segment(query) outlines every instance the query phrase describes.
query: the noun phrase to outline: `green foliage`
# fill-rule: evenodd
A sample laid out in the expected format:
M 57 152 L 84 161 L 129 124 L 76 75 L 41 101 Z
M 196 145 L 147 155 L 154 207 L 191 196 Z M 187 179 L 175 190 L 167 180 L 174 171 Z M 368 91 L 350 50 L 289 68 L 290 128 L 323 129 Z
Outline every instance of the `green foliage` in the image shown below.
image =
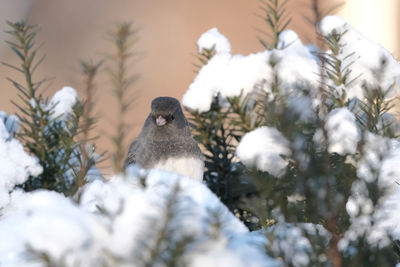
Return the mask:
M 132 52 L 132 49 L 137 41 L 136 36 L 136 32 L 132 29 L 132 25 L 129 23 L 121 23 L 117 25 L 115 30 L 110 34 L 110 38 L 115 48 L 115 54 L 110 55 L 108 59 L 112 62 L 112 66 L 107 69 L 112 85 L 112 89 L 117 101 L 118 109 L 115 135 L 111 138 L 115 147 L 115 150 L 112 155 L 112 160 L 114 171 L 117 173 L 124 171 L 124 162 L 128 148 L 126 137 L 126 133 L 129 125 L 125 121 L 126 114 L 134 100 L 131 90 L 131 86 L 138 78 L 138 74 L 130 75 L 128 69 L 130 65 L 130 60 L 137 55 Z
M 206 152 L 204 153 L 205 161 L 205 168 L 204 179 L 213 192 L 220 196 L 224 203 L 233 210 L 236 208 L 235 203 L 240 196 L 238 193 L 242 194 L 243 190 L 243 186 L 246 187 L 245 183 L 239 188 L 240 181 L 243 170 L 243 165 L 233 163 L 235 147 L 234 143 L 238 142 L 237 137 L 235 132 L 237 127 L 225 123 L 228 115 L 233 113 L 231 111 L 222 109 L 218 101 L 218 97 L 216 97 L 213 102 L 210 110 L 204 113 L 200 113 L 196 111 L 190 111 L 191 116 L 192 128 L 194 131 L 194 137 L 203 147 Z M 246 190 L 252 191 L 251 185 Z
M 194 137 L 201 147 L 204 152 L 205 163 L 204 180 L 210 189 L 221 198 L 222 202 L 230 208 L 230 210 L 245 221 L 249 227 L 253 227 L 252 216 L 250 212 L 242 210 L 240 207 L 241 198 L 246 195 L 252 195 L 255 191 L 254 187 L 250 182 L 244 173 L 244 166 L 240 163 L 234 162 L 235 158 L 234 153 L 237 145 L 243 133 L 251 130 L 261 125 L 262 117 L 258 116 L 254 121 L 252 114 L 258 109 L 258 105 L 251 106 L 243 103 L 243 98 L 245 98 L 245 102 L 250 99 L 244 96 L 235 97 L 228 99 L 230 104 L 228 109 L 224 108 L 219 102 L 219 96 L 215 96 L 213 100 L 210 110 L 203 113 L 193 110 L 187 110 L 190 115 L 189 119 L 193 132 Z M 198 57 L 200 64 L 194 64 L 196 68 L 200 68 L 208 62 L 215 54 L 215 46 L 210 49 L 203 49 Z
M 48 102 L 39 91 L 40 86 L 47 80 L 34 81 L 32 75 L 44 58 L 43 57 L 36 61 L 36 56 L 38 49 L 35 43 L 35 38 L 39 29 L 34 25 L 29 25 L 24 22 L 19 22 L 15 23 L 7 22 L 11 29 L 8 33 L 15 38 L 15 42 L 7 41 L 13 51 L 21 62 L 21 66 L 17 67 L 8 64 L 4 64 L 21 73 L 25 76 L 26 85 L 25 86 L 9 78 L 9 79 L 19 92 L 18 95 L 23 104 L 21 105 L 14 103 L 23 115 L 19 115 L 21 123 L 21 131 L 18 135 L 22 140 L 30 152 L 37 156 L 41 165 L 43 166 L 43 173 L 38 177 L 30 177 L 28 181 L 21 186 L 27 191 L 31 191 L 40 188 L 44 188 L 61 192 L 68 192 L 71 185 L 71 181 L 67 181 L 64 175 L 68 168 L 68 163 L 76 144 L 73 140 L 73 136 L 76 135 L 78 128 L 77 124 L 82 112 L 82 106 L 78 103 L 75 105 L 73 117 L 65 124 L 64 122 L 52 117 L 54 106 L 48 108 Z
M 290 16 L 288 19 L 286 12 L 286 5 L 289 0 L 282 0 L 284 1 L 276 0 L 260 0 L 261 5 L 261 9 L 265 14 L 263 18 L 266 24 L 270 31 L 270 34 L 268 35 L 270 42 L 265 41 L 261 38 L 258 38 L 261 44 L 267 49 L 273 49 L 277 47 L 279 40 L 279 34 L 285 30 L 291 21 Z
M 270 107 L 262 101 L 254 101 L 254 98 L 262 100 L 263 96 L 256 92 L 255 96 L 240 96 L 226 99 L 229 103 L 228 108 L 223 108 L 219 101 L 219 96 L 215 96 L 210 110 L 204 113 L 200 113 L 192 110 L 188 110 L 191 116 L 190 120 L 194 133 L 194 137 L 203 148 L 205 160 L 205 168 L 204 179 L 212 191 L 218 195 L 221 199 L 236 215 L 241 217 L 247 223 L 249 227 L 253 227 L 253 217 L 251 213 L 244 211 L 240 208 L 240 203 L 243 196 L 255 194 L 255 188 L 249 181 L 247 175 L 244 175 L 244 168 L 242 164 L 235 162 L 235 158 L 234 153 L 237 145 L 244 133 L 254 129 L 264 124 L 266 119 L 262 114 L 265 108 Z M 259 38 L 259 41 L 267 48 L 276 48 L 279 34 L 286 29 L 292 19 L 286 17 L 285 8 L 287 1 L 269 0 L 267 1 L 260 1 L 262 5 L 261 10 L 265 12 L 265 21 L 273 34 L 271 45 Z M 194 64 L 197 69 L 206 64 L 215 54 L 215 47 L 208 49 L 203 49 L 198 57 L 199 64 Z
M 399 133 L 395 133 L 393 128 L 398 121 L 389 121 L 385 119 L 385 117 L 393 107 L 393 99 L 389 100 L 385 100 L 390 92 L 393 88 L 394 84 L 391 85 L 387 88 L 383 88 L 379 86 L 372 88 L 364 83 L 363 87 L 365 94 L 365 101 L 360 104 L 361 116 L 357 117 L 359 123 L 363 129 L 369 131 L 373 133 L 392 138 L 397 138 Z M 382 74 L 387 70 L 386 61 L 382 60 L 379 73 L 377 73 L 378 78 Z
M 77 192 L 79 188 L 83 187 L 87 182 L 85 178 L 88 174 L 91 168 L 95 166 L 103 155 L 95 155 L 95 146 L 88 142 L 94 142 L 99 136 L 90 137 L 90 132 L 95 126 L 97 122 L 97 118 L 93 115 L 94 101 L 94 96 L 96 89 L 95 78 L 102 64 L 102 61 L 95 63 L 84 61 L 82 61 L 81 64 L 85 87 L 84 86 L 85 100 L 83 104 L 83 112 L 80 124 L 81 128 L 78 138 L 79 142 L 79 149 L 75 150 L 77 163 L 74 164 L 73 169 L 76 182 L 73 189 L 73 193 Z
M 352 219 L 346 211 L 346 204 L 349 198 L 355 194 L 352 188 L 360 183 L 367 190 L 362 193 L 373 201 L 371 215 L 378 209 L 386 189 L 378 186 L 379 168 L 370 170 L 374 177 L 370 183 L 359 178 L 356 167 L 365 155 L 366 131 L 388 137 L 394 137 L 393 122 L 384 119 L 391 107 L 391 103 L 385 100 L 391 88 L 373 88 L 369 85 L 364 85 L 365 99 L 349 101 L 346 95 L 346 87 L 356 80 L 350 80 L 352 65 L 357 59 L 356 51 L 344 56 L 339 54 L 343 47 L 340 42 L 346 32 L 335 32 L 324 39 L 326 45 L 333 53 L 318 53 L 321 66 L 321 82 L 318 96 L 322 101 L 312 120 L 301 120 L 298 114 L 288 103 L 290 95 L 284 95 L 277 71 L 269 82 L 270 94 L 256 90 L 253 94 L 224 99 L 226 103 L 222 106 L 220 96 L 216 96 L 209 111 L 201 113 L 189 110 L 196 140 L 202 145 L 205 158 L 205 170 L 204 179 L 210 188 L 251 230 L 260 228 L 269 229 L 267 237 L 270 242 L 266 249 L 270 255 L 283 258 L 279 251 L 272 253 L 270 249 L 280 245 L 279 234 L 274 235 L 275 228 L 270 226 L 283 222 L 298 225 L 305 223 L 321 224 L 330 236 L 328 244 L 324 238 L 302 232 L 313 247 L 308 252 L 311 266 L 327 265 L 340 266 L 391 266 L 398 260 L 392 246 L 374 247 L 367 243 L 365 236 L 358 237 L 349 246 L 355 250 L 354 255 L 338 249 L 339 242 L 350 228 Z M 236 147 L 245 134 L 260 126 L 267 126 L 277 128 L 290 143 L 291 156 L 286 157 L 288 161 L 286 172 L 278 178 L 266 172 L 245 168 L 235 156 Z M 354 113 L 362 133 L 362 138 L 355 154 L 340 155 L 328 151 L 328 133 L 325 127 L 328 112 L 345 106 Z M 284 16 L 284 3 L 280 5 L 277 1 L 268 1 L 264 10 L 266 14 L 265 19 L 273 37 L 270 44 L 260 40 L 266 49 L 276 49 L 279 36 L 291 19 L 281 21 Z M 203 65 L 214 55 L 213 51 L 203 51 L 199 58 Z M 382 65 L 376 76 L 381 77 L 385 71 L 386 61 L 382 59 Z M 298 88 L 303 96 L 311 97 L 308 88 Z M 274 70 L 278 62 L 271 56 L 270 66 Z M 315 136 L 320 136 L 320 142 L 316 142 Z
M 174 222 L 180 214 L 177 211 L 178 199 L 178 194 L 181 189 L 177 182 L 172 191 L 172 194 L 167 197 L 164 210 L 166 211 L 163 215 L 161 224 L 156 231 L 149 232 L 150 236 L 144 237 L 143 244 L 147 249 L 146 257 L 142 255 L 143 266 L 149 267 L 153 266 L 157 263 L 163 266 L 181 266 L 183 261 L 183 256 L 189 245 L 194 242 L 194 237 L 189 235 L 183 235 L 176 239 L 180 230 L 173 227 Z M 153 221 L 152 225 L 157 225 L 157 223 Z
M 207 64 L 208 60 L 212 58 L 215 54 L 215 45 L 209 49 L 204 48 L 201 52 L 197 57 L 199 63 L 195 63 L 193 64 L 197 70 L 201 68 L 202 66 Z
M 326 44 L 332 53 L 321 53 L 324 65 L 324 69 L 326 70 L 327 79 L 332 82 L 332 85 L 327 85 L 328 89 L 326 93 L 329 97 L 329 99 L 333 101 L 335 106 L 338 107 L 348 106 L 349 103 L 345 103 L 346 95 L 346 86 L 350 85 L 357 77 L 352 80 L 348 80 L 351 72 L 351 66 L 355 61 L 355 52 L 348 54 L 345 58 L 341 59 L 337 56 L 343 47 L 340 43 L 340 41 L 346 32 L 342 32 L 338 33 L 335 31 L 327 37 L 324 37 Z M 350 64 L 344 65 L 343 61 L 348 59 L 352 59 Z M 338 92 L 338 88 L 342 88 L 339 93 Z
M 21 123 L 21 130 L 17 135 L 29 151 L 39 159 L 39 163 L 43 168 L 43 173 L 36 177 L 30 177 L 21 187 L 26 191 L 30 191 L 42 188 L 64 193 L 66 195 L 71 195 L 84 183 L 73 174 L 79 172 L 76 160 L 80 159 L 80 145 L 78 139 L 81 129 L 80 123 L 84 110 L 84 106 L 78 99 L 73 107 L 73 112 L 65 118 L 55 117 L 54 112 L 55 106 L 59 103 L 52 103 L 41 94 L 40 88 L 49 79 L 44 79 L 37 81 L 34 80 L 33 75 L 38 66 L 42 63 L 45 57 L 43 56 L 37 59 L 37 54 L 40 47 L 36 45 L 35 40 L 38 30 L 38 26 L 28 24 L 24 21 L 15 23 L 8 22 L 10 29 L 7 33 L 15 39 L 12 41 L 6 41 L 21 63 L 19 67 L 4 63 L 3 64 L 23 75 L 25 79 L 25 86 L 10 78 L 8 79 L 18 91 L 18 96 L 22 104 L 14 103 L 20 112 L 18 115 Z M 86 159 L 92 163 L 87 165 L 94 166 L 94 158 L 91 156 Z M 81 174 L 82 178 L 87 173 L 88 168 Z

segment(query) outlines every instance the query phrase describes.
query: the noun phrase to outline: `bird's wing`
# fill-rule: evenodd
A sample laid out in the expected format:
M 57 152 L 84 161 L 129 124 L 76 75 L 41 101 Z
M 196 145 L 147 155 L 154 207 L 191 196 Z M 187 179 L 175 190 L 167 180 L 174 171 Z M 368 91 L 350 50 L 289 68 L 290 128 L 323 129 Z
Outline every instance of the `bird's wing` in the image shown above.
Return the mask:
M 130 147 L 128 151 L 127 157 L 124 164 L 124 168 L 128 167 L 131 164 L 136 163 L 136 157 L 139 146 L 139 143 L 137 139 L 130 145 Z

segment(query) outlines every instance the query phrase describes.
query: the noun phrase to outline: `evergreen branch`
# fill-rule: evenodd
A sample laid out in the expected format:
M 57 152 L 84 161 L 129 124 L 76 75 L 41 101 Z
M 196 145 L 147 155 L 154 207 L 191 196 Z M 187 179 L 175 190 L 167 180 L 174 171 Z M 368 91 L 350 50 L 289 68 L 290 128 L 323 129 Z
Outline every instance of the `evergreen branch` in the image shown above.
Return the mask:
M 19 72 L 23 73 L 23 69 L 22 71 L 21 69 L 17 67 L 12 65 L 5 62 L 2 62 L 3 65 L 7 67 L 15 70 Z
M 75 183 L 71 191 L 71 195 L 75 195 L 78 190 L 85 185 L 87 181 L 85 179 L 90 169 L 95 165 L 97 160 L 94 155 L 96 147 L 89 145 L 89 141 L 96 140 L 97 136 L 90 138 L 90 132 L 95 126 L 96 119 L 92 116 L 94 105 L 94 95 L 96 88 L 94 80 L 102 64 L 102 61 L 95 63 L 81 61 L 82 75 L 83 73 L 85 88 L 84 90 L 85 94 L 85 100 L 82 106 L 77 106 L 75 113 L 79 118 L 80 116 L 79 111 L 83 112 L 81 122 L 75 126 L 77 134 L 79 137 L 79 149 L 75 153 L 75 157 L 78 161 L 78 168 L 73 169 L 76 182 Z M 80 195 L 78 195 L 78 203 L 80 200 Z
M 116 52 L 110 57 L 114 63 L 113 68 L 108 68 L 107 71 L 113 86 L 113 93 L 117 99 L 118 107 L 117 117 L 116 134 L 112 139 L 115 150 L 112 156 L 113 167 L 115 172 L 124 172 L 124 159 L 126 156 L 127 150 L 126 133 L 129 125 L 125 123 L 125 116 L 132 102 L 132 96 L 130 96 L 130 90 L 133 83 L 138 79 L 138 75 L 128 75 L 128 62 L 135 54 L 131 50 L 136 41 L 136 31 L 133 30 L 131 23 L 119 23 L 115 30 L 111 35 L 111 39 L 114 45 Z
M 261 38 L 258 38 L 259 42 L 267 49 L 269 50 L 277 48 L 280 33 L 284 31 L 291 22 L 291 18 L 286 18 L 286 7 L 288 0 L 281 1 L 277 0 L 259 0 L 261 4 L 260 9 L 264 14 L 263 19 L 267 25 L 271 33 L 271 42 L 266 41 Z
M 43 168 L 43 172 L 37 177 L 30 177 L 21 187 L 26 191 L 30 191 L 41 188 L 58 191 L 68 195 L 71 193 L 71 188 L 74 183 L 73 178 L 69 177 L 68 170 L 74 167 L 74 152 L 78 146 L 75 138 L 79 130 L 79 119 L 81 115 L 81 111 L 79 111 L 80 102 L 78 100 L 73 109 L 73 114 L 64 119 L 60 119 L 62 115 L 54 116 L 54 109 L 58 102 L 50 105 L 48 100 L 43 98 L 42 94 L 39 91 L 42 85 L 50 80 L 46 78 L 36 81 L 33 76 L 33 73 L 43 61 L 45 57 L 43 56 L 36 60 L 38 52 L 42 45 L 36 45 L 35 40 L 39 30 L 37 26 L 28 24 L 24 21 L 20 22 L 7 22 L 11 30 L 7 31 L 15 40 L 6 42 L 22 64 L 20 68 L 4 63 L 3 64 L 11 69 L 23 74 L 25 81 L 24 85 L 10 78 L 7 78 L 19 92 L 17 95 L 23 104 L 18 104 L 12 100 L 12 102 L 20 112 L 18 116 L 20 120 L 20 131 L 17 135 L 22 141 L 30 153 L 34 154 L 38 159 L 40 164 Z

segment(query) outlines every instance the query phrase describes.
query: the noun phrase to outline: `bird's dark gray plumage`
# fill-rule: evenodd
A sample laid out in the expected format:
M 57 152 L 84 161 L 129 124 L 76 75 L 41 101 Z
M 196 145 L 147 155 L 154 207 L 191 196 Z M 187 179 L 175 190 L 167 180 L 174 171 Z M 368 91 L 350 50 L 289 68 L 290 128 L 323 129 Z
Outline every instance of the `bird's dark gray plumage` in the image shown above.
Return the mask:
M 133 163 L 137 164 L 144 168 L 157 168 L 175 172 L 196 179 L 202 179 L 204 164 L 201 152 L 196 142 L 191 135 L 189 124 L 184 115 L 178 100 L 171 97 L 158 97 L 153 100 L 151 104 L 151 111 L 145 122 L 143 127 L 139 135 L 130 146 L 125 163 L 125 167 Z

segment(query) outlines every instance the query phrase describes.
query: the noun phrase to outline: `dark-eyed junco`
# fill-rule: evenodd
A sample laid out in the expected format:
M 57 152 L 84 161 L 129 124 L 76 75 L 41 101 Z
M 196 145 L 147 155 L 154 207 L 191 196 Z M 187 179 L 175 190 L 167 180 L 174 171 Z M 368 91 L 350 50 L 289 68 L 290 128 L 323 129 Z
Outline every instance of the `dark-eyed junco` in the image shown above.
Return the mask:
M 125 161 L 125 168 L 133 162 L 146 169 L 153 168 L 170 171 L 201 181 L 203 177 L 204 163 L 201 151 L 196 142 L 191 135 L 189 125 L 182 111 L 179 101 L 171 97 L 158 97 L 153 100 L 151 104 L 151 111 L 145 122 L 143 127 L 139 135 L 130 146 L 127 157 Z

